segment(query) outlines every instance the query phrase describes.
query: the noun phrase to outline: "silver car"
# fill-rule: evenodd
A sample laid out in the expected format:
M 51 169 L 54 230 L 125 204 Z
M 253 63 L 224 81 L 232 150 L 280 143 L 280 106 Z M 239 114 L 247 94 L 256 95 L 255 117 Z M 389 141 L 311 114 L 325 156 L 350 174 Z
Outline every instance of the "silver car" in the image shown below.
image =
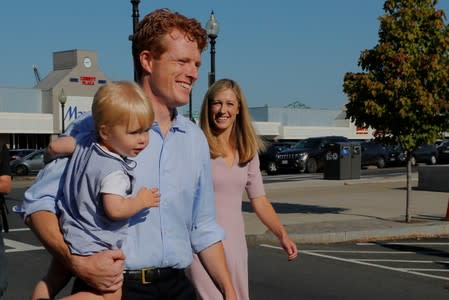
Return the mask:
M 44 150 L 37 150 L 27 155 L 22 158 L 15 159 L 14 161 L 11 161 L 11 168 L 12 172 L 19 176 L 22 176 L 30 174 L 35 174 L 39 172 L 44 166 Z

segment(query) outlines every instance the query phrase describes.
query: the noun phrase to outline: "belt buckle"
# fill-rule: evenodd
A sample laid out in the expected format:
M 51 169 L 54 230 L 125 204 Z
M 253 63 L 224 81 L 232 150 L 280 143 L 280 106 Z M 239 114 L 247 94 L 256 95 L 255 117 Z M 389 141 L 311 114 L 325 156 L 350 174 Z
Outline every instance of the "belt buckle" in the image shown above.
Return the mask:
M 146 269 L 141 269 L 141 280 L 142 284 L 151 284 L 151 281 L 146 279 L 146 276 L 145 275 L 149 272 L 153 270 L 150 268 L 144 268 Z

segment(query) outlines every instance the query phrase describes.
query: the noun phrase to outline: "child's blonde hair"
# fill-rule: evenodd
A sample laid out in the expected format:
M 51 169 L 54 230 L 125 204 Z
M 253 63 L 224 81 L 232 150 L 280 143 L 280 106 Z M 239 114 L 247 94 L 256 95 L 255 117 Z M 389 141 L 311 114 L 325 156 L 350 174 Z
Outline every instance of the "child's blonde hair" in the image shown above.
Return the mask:
M 127 81 L 114 81 L 107 83 L 98 90 L 94 96 L 92 107 L 92 114 L 96 131 L 97 133 L 99 130 L 101 125 L 111 126 L 120 125 L 128 126 L 131 119 L 137 119 L 140 126 L 144 129 L 150 128 L 154 120 L 154 112 L 151 103 L 141 88 L 136 83 Z

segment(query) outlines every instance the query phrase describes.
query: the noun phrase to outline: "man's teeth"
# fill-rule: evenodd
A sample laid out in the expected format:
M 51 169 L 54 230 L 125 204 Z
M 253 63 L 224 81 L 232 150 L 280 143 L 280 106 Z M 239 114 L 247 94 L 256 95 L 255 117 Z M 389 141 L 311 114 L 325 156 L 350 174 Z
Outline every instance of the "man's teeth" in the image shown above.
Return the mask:
M 186 83 L 178 83 L 180 86 L 186 89 L 190 89 L 191 87 L 191 85 Z

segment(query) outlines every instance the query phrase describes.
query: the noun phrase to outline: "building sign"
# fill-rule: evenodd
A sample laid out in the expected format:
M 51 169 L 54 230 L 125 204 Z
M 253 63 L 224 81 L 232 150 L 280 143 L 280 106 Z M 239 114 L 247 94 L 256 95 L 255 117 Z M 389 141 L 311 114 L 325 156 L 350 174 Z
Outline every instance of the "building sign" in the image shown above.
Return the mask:
M 92 76 L 81 76 L 80 79 L 81 80 L 81 84 L 86 85 L 94 85 L 96 80 L 96 77 Z
M 366 127 L 356 127 L 356 134 L 368 134 L 368 128 Z
M 68 96 L 67 101 L 64 112 L 64 120 L 65 128 L 84 113 L 87 112 L 91 111 L 91 107 L 93 99 L 93 97 L 70 96 Z M 60 126 L 59 130 L 63 129 Z

